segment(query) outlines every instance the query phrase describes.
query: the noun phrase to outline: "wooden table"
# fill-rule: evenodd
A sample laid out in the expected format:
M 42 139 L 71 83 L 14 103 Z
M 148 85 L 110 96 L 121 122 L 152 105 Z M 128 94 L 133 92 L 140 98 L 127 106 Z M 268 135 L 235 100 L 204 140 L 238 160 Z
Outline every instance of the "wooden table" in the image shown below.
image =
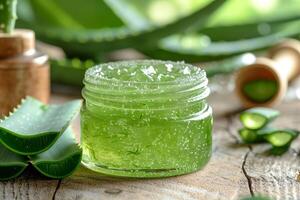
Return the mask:
M 237 129 L 241 126 L 238 120 L 237 116 L 239 105 L 233 94 L 213 94 L 209 100 L 214 110 L 213 153 L 211 160 L 205 168 L 199 172 L 187 175 L 169 178 L 146 180 L 127 180 L 123 179 L 119 180 L 106 177 L 102 177 L 82 167 L 78 170 L 71 177 L 61 180 L 55 180 L 47 179 L 41 176 L 32 169 L 27 170 L 24 175 L 14 180 L 4 182 L 0 182 L 0 199 L 43 200 L 52 199 L 65 200 L 124 199 L 128 200 L 151 199 L 183 199 L 212 200 L 219 199 L 223 200 L 238 199 L 241 197 L 259 194 L 267 195 L 279 200 L 283 200 L 287 199 L 292 200 L 300 199 L 300 182 L 297 181 L 298 173 L 300 169 L 300 161 L 298 154 L 300 147 L 299 139 L 294 142 L 291 149 L 287 153 L 282 156 L 276 157 L 266 155 L 266 151 L 271 147 L 267 145 L 242 145 L 237 134 Z M 277 107 L 282 113 L 281 118 L 274 123 L 280 127 L 287 127 L 300 129 L 300 101 L 293 100 Z M 56 103 L 80 97 L 80 95 L 59 95 L 57 94 L 52 96 L 52 102 Z M 79 130 L 79 119 L 75 120 L 75 129 Z

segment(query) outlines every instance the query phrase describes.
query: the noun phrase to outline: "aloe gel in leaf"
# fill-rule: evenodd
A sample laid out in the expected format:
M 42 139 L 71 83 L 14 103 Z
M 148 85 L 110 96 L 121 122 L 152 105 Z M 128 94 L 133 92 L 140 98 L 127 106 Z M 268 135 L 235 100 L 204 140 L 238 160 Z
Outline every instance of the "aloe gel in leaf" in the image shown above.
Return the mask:
M 278 89 L 278 85 L 276 81 L 270 80 L 254 80 L 245 84 L 245 85 L 243 88 L 243 93 L 250 99 L 256 102 L 261 103 L 266 102 L 272 99 L 277 93 Z
M 55 144 L 46 151 L 42 153 L 36 155 L 30 156 L 32 165 L 40 172 L 44 175 L 48 177 L 55 178 L 63 178 L 72 174 L 77 167 L 81 161 L 82 154 L 82 150 L 76 142 L 71 128 L 68 128 L 56 142 Z
M 243 128 L 239 130 L 239 134 L 244 143 L 256 143 L 264 141 L 264 139 L 260 134 L 259 136 L 255 130 L 251 130 L 246 128 Z
M 69 125 L 70 122 L 78 112 L 81 106 L 81 101 L 77 100 L 66 103 L 62 105 L 46 105 L 34 98 L 28 97 L 22 103 L 11 115 L 0 122 L 0 141 L 5 147 L 16 153 L 24 155 L 31 155 L 43 152 L 52 146 L 58 138 L 65 130 Z
M 25 169 L 28 165 L 28 161 L 27 157 L 20 155 L 16 154 L 13 152 L 12 152 L 6 148 L 0 143 L 0 180 L 6 180 L 14 178 L 20 175 Z
M 258 131 L 258 134 L 263 135 L 264 135 L 265 140 L 269 143 L 274 147 L 281 147 L 285 146 L 289 144 L 298 136 L 299 132 L 295 130 L 287 129 L 279 129 L 269 128 L 271 129 L 267 129 Z
M 254 130 L 260 129 L 264 127 L 270 122 L 274 120 L 280 114 L 279 111 L 273 109 L 260 107 L 255 107 L 257 108 L 252 108 L 245 111 L 241 113 L 240 118 L 241 121 L 244 126 L 245 127 L 249 129 Z

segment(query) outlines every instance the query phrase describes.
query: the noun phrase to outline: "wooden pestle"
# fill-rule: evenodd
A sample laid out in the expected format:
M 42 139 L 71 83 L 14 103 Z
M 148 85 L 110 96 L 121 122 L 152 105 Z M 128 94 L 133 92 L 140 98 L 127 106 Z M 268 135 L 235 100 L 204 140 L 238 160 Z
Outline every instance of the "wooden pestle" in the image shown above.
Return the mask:
M 236 75 L 235 86 L 236 86 L 235 90 L 242 104 L 246 107 L 264 106 L 269 107 L 275 105 L 281 101 L 285 94 L 288 86 L 288 82 L 292 80 L 300 74 L 300 41 L 289 39 L 282 42 L 271 49 L 268 54 L 268 58 L 258 58 L 254 63 L 244 67 L 239 70 Z M 277 93 L 269 100 L 265 102 L 261 103 L 256 102 L 250 99 L 243 93 L 243 88 L 247 82 L 256 80 L 269 80 L 276 81 L 278 88 Z
M 32 96 L 46 103 L 48 102 L 50 93 L 50 75 L 47 55 L 45 55 L 35 50 L 35 39 L 34 32 L 30 30 L 17 29 L 13 33 L 9 34 L 0 32 L 0 118 L 6 115 L 21 102 L 21 100 L 27 96 Z

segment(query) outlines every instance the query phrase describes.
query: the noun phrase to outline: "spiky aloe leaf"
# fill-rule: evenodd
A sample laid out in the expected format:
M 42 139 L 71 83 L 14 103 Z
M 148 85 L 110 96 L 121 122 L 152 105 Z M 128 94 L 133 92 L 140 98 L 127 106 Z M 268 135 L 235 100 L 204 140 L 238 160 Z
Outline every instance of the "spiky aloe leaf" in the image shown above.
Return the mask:
M 0 143 L 0 180 L 6 180 L 14 178 L 20 175 L 25 169 L 28 165 L 28 160 L 26 156 L 18 155 L 11 151 L 6 148 Z
M 281 41 L 287 37 L 299 37 L 300 31 L 299 27 L 300 23 L 299 21 L 295 21 L 288 24 L 282 25 L 280 31 L 266 36 L 257 37 L 240 40 L 233 41 L 229 41 L 211 42 L 206 36 L 203 40 L 203 35 L 196 33 L 181 35 L 173 35 L 164 39 L 160 40 L 155 48 L 145 49 L 144 47 L 143 49 L 139 48 L 139 50 L 148 56 L 157 59 L 184 60 L 188 62 L 192 62 L 207 61 L 223 59 L 229 57 L 246 52 L 251 52 L 256 51 L 263 50 L 268 47 L 272 46 Z
M 10 33 L 13 31 L 17 17 L 16 12 L 17 0 L 0 0 L 0 30 L 1 30 L 5 33 Z
M 4 146 L 12 151 L 22 155 L 30 155 L 40 153 L 50 148 L 59 137 L 66 129 L 69 125 L 70 122 L 78 112 L 81 106 L 81 100 L 77 100 L 66 103 L 62 105 L 46 105 L 39 101 L 28 96 L 15 111 L 11 115 L 0 122 L 0 140 Z
M 86 69 L 87 69 L 91 67 L 96 63 L 92 60 L 87 60 L 83 61 L 77 58 L 72 58 L 74 59 L 50 60 L 51 66 L 51 81 L 57 83 L 70 85 L 75 86 L 83 86 L 83 83 L 82 83 Z
M 257 21 L 254 23 L 240 24 L 236 25 L 218 26 L 205 28 L 199 27 L 197 33 L 209 36 L 210 40 L 213 41 L 233 41 L 252 38 L 259 37 L 276 33 L 282 31 L 282 27 L 284 26 L 288 26 L 300 19 L 299 15 L 295 16 L 293 16 L 285 18 L 281 18 L 276 20 L 271 20 Z
M 52 28 L 42 24 L 35 24 L 32 22 L 27 23 L 23 20 L 23 25 L 32 29 L 36 32 L 38 38 L 46 42 L 62 47 L 69 55 L 71 54 L 80 56 L 89 55 L 95 55 L 95 53 L 103 52 L 107 52 L 118 49 L 131 47 L 150 46 L 156 45 L 153 41 L 156 41 L 164 37 L 177 32 L 183 31 L 188 27 L 198 26 L 206 22 L 209 16 L 223 4 L 227 0 L 214 0 L 204 7 L 198 10 L 190 15 L 177 20 L 177 21 L 161 26 L 150 26 L 144 29 L 139 30 L 135 30 L 125 27 L 90 30 L 76 30 L 57 28 Z
M 31 162 L 32 164 L 39 172 L 48 177 L 55 178 L 63 178 L 68 176 L 72 174 L 79 165 L 81 160 L 82 155 L 82 151 L 78 144 L 76 143 L 72 129 L 68 128 L 59 138 L 54 145 L 50 147 L 47 151 L 36 155 L 30 156 Z

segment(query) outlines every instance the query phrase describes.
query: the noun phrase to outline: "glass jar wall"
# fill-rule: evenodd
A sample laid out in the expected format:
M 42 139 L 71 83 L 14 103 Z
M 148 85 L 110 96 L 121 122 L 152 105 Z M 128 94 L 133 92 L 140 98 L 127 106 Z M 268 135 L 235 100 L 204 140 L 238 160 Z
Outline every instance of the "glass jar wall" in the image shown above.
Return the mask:
M 94 171 L 113 176 L 136 177 L 161 177 L 177 175 L 193 172 L 203 167 L 209 160 L 211 153 L 212 110 L 206 102 L 206 98 L 209 94 L 206 75 L 204 71 L 197 67 L 180 62 L 149 60 L 138 60 L 136 61 L 125 61 L 102 64 L 89 69 L 86 73 L 84 81 L 85 86 L 82 92 L 85 102 L 81 112 L 81 140 L 83 151 L 83 164 Z

